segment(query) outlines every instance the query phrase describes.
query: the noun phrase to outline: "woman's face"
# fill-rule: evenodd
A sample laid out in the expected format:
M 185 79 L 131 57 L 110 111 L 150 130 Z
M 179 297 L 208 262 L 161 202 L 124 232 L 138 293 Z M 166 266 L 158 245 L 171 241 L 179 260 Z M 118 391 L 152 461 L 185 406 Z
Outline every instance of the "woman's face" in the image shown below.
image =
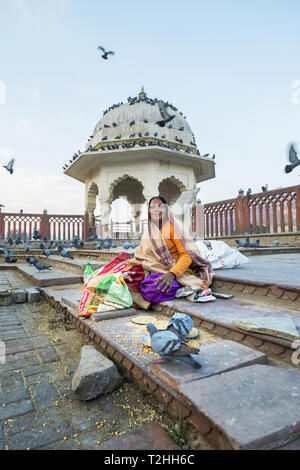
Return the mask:
M 165 205 L 160 199 L 157 198 L 152 200 L 150 205 L 149 210 L 150 217 L 153 222 L 160 222 L 164 220 L 167 214 L 167 209 Z

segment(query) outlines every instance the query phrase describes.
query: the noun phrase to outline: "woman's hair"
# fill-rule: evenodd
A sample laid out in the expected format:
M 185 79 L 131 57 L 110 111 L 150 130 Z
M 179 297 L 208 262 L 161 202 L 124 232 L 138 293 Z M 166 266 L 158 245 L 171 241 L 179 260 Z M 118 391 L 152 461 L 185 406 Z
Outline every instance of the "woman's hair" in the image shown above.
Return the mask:
M 149 202 L 148 206 L 150 209 L 151 202 L 155 199 L 160 199 L 163 203 L 164 204 L 168 206 L 167 201 L 161 196 L 155 196 L 151 198 Z

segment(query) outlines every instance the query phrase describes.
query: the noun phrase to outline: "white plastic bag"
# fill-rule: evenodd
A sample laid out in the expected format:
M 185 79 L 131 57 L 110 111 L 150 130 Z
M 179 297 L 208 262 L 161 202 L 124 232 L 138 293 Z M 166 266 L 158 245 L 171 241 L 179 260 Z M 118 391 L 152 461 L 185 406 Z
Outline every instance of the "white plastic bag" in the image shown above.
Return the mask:
M 236 249 L 231 247 L 222 241 L 214 240 L 209 241 L 196 241 L 197 247 L 200 253 L 200 255 L 203 259 L 207 260 L 211 263 L 213 270 L 221 269 L 236 268 L 248 262 L 248 258 L 247 258 Z

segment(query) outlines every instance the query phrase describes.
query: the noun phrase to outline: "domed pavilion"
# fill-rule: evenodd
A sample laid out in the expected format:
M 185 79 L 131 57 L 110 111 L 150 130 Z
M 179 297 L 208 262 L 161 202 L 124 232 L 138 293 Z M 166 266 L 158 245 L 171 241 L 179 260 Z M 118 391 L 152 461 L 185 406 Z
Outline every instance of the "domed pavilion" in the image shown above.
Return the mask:
M 103 116 L 96 125 L 93 134 L 87 142 L 85 151 L 75 156 L 71 164 L 64 170 L 65 174 L 85 184 L 85 208 L 89 215 L 89 222 L 92 224 L 97 197 L 100 204 L 101 218 L 101 224 L 108 224 L 112 202 L 122 196 L 126 197 L 132 208 L 132 215 L 137 223 L 142 214 L 142 207 L 153 196 L 158 194 L 162 196 L 172 205 L 183 191 L 195 189 L 196 184 L 215 177 L 214 161 L 210 158 L 201 155 L 197 148 L 194 136 L 185 116 L 172 105 L 168 103 L 167 113 L 176 116 L 162 128 L 156 122 L 162 120 L 157 98 L 153 99 L 148 98 L 143 88 L 136 98 L 129 97 L 126 103 L 115 104 L 103 112 Z

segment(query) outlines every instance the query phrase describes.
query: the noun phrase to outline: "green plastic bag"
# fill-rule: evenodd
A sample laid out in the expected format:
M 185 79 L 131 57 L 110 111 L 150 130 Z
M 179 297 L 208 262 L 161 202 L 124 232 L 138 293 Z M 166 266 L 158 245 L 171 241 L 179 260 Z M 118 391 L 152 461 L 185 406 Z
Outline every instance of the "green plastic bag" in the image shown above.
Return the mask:
M 109 276 L 107 276 L 102 279 L 98 284 L 95 289 L 95 293 L 98 294 L 100 294 L 108 292 L 111 286 L 111 285 L 115 280 L 115 276 L 113 275 Z
M 114 280 L 111 285 L 108 291 L 106 298 L 107 301 L 110 301 L 115 302 L 122 305 L 126 307 L 131 307 L 133 303 L 132 297 L 128 288 L 126 284 L 116 282 L 115 277 Z

